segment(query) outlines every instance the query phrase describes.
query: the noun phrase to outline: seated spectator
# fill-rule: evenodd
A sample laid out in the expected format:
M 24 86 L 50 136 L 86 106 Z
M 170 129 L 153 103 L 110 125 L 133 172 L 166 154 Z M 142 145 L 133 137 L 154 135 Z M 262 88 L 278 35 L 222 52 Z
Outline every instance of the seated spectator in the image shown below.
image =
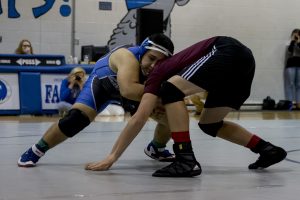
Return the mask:
M 21 40 L 19 44 L 17 49 L 15 50 L 15 54 L 33 54 L 33 49 L 30 41 L 26 39 L 22 39 L 24 40 Z
M 80 67 L 75 67 L 69 74 L 67 78 L 63 79 L 61 83 L 60 94 L 60 101 L 58 104 L 59 115 L 62 117 L 66 113 L 70 110 L 75 101 L 83 87 L 84 84 L 86 80 L 86 73 L 84 69 Z

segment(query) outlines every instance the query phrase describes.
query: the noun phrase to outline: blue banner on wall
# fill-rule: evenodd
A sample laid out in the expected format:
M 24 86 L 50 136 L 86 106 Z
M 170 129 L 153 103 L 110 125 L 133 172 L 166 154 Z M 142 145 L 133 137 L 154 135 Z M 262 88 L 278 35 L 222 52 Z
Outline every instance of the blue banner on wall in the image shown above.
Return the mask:
M 33 8 L 32 9 L 33 16 L 36 18 L 38 18 L 44 15 L 52 9 L 54 4 L 56 0 L 43 0 L 45 1 L 41 1 L 41 5 L 38 6 Z M 20 18 L 21 16 L 21 14 L 16 6 L 16 0 L 8 0 L 8 18 Z M 60 15 L 64 17 L 70 16 L 72 10 L 70 5 L 68 5 L 69 1 L 70 0 L 63 0 L 64 4 L 60 6 Z M 0 15 L 3 14 L 2 3 L 2 1 L 0 0 Z M 62 1 L 56 1 L 58 2 L 62 2 Z

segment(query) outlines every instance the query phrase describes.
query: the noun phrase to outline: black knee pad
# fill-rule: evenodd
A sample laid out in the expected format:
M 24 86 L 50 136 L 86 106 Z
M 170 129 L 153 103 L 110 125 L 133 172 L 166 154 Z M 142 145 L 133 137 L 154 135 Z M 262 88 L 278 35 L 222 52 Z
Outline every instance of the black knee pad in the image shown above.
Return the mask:
M 205 133 L 213 137 L 216 137 L 219 129 L 223 126 L 223 119 L 222 121 L 214 123 L 208 124 L 202 124 L 199 122 L 198 124 L 201 130 Z
M 91 123 L 88 117 L 85 113 L 78 109 L 71 109 L 66 116 L 59 120 L 59 121 L 58 125 L 61 131 L 68 137 L 72 137 L 82 130 Z
M 179 101 L 183 101 L 183 99 L 185 96 L 185 94 L 174 85 L 171 83 L 167 81 L 163 82 L 160 90 L 160 94 L 162 99 L 162 103 L 163 105 L 176 102 Z

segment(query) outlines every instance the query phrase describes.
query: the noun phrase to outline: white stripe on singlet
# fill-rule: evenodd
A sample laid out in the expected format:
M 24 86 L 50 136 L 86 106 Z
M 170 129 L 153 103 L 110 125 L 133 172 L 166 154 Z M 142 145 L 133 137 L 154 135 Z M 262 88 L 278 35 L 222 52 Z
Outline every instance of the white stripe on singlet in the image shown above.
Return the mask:
M 215 46 L 213 46 L 212 50 L 206 55 L 202 57 L 194 63 L 193 64 L 193 65 L 188 68 L 187 71 L 185 71 L 182 75 L 183 78 L 187 80 L 189 80 L 200 67 L 213 55 L 214 55 L 214 54 L 217 50 Z
M 92 82 L 91 80 L 90 89 L 92 94 L 94 105 L 96 112 L 98 111 L 98 110 L 95 97 L 93 89 L 93 82 L 96 77 L 97 76 L 94 76 Z

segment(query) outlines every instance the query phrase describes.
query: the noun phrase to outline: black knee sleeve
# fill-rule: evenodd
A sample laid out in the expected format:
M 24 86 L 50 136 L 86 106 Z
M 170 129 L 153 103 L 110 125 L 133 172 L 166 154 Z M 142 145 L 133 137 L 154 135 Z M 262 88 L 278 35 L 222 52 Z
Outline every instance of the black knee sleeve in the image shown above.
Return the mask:
M 185 96 L 185 94 L 174 85 L 171 83 L 167 81 L 164 81 L 162 85 L 160 91 L 161 96 L 163 105 L 176 102 L 179 101 L 183 101 L 183 99 Z
M 58 127 L 59 125 L 60 130 L 68 137 L 72 137 L 82 130 L 91 123 L 87 115 L 83 112 L 78 109 L 71 109 L 66 116 L 59 120 Z
M 216 137 L 219 129 L 223 126 L 223 119 L 222 121 L 214 123 L 208 124 L 202 124 L 199 122 L 198 124 L 201 130 L 205 133 L 213 137 Z

